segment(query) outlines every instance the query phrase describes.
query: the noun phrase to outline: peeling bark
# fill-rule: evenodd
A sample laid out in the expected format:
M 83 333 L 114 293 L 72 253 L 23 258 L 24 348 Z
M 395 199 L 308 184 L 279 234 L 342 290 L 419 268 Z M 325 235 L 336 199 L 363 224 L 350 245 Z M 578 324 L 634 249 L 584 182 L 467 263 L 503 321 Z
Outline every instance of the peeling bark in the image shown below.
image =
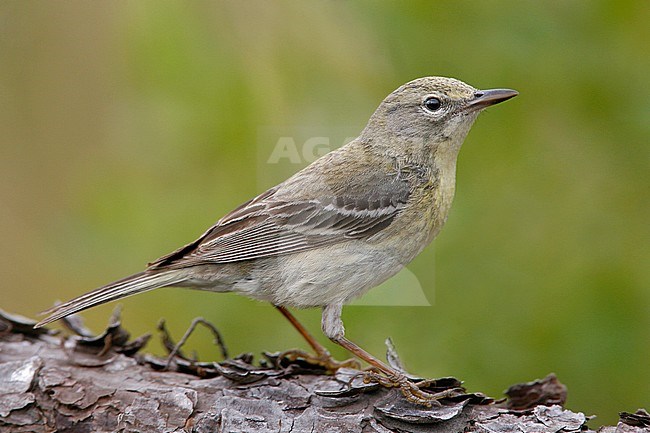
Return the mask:
M 498 403 L 479 394 L 459 394 L 429 409 L 406 402 L 398 391 L 363 383 L 355 370 L 343 369 L 336 376 L 326 375 L 299 364 L 277 367 L 268 364 L 253 365 L 250 356 L 243 356 L 222 364 L 207 363 L 201 367 L 189 361 L 176 363 L 195 373 L 207 372 L 205 379 L 185 372 L 155 370 L 165 363 L 148 355 L 139 356 L 135 353 L 142 345 L 142 340 L 127 343 L 128 336 L 115 344 L 124 331 L 118 326 L 99 337 L 62 338 L 47 332 L 36 332 L 16 317 L 0 314 L 0 432 L 277 432 L 528 432 L 570 432 L 587 431 L 585 415 L 566 410 L 561 407 L 566 390 L 553 375 L 539 381 L 512 387 L 510 403 Z M 618 427 L 603 427 L 599 431 L 603 433 L 650 432 L 650 415 L 641 410 L 634 414 L 623 414 Z M 445 386 L 456 379 L 442 379 L 437 386 Z M 94 352 L 85 350 L 94 345 Z

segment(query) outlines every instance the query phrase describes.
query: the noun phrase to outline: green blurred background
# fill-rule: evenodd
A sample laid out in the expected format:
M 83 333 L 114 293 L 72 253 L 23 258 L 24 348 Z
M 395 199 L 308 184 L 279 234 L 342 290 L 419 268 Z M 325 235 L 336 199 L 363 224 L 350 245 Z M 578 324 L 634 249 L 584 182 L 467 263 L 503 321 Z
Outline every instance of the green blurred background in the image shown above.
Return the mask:
M 425 75 L 453 76 L 480 88 L 511 87 L 521 96 L 480 116 L 459 156 L 457 196 L 448 223 L 434 244 L 409 265 L 432 307 L 348 307 L 343 314 L 349 337 L 377 355 L 384 354 L 384 337 L 391 336 L 410 371 L 427 376 L 454 375 L 464 380 L 468 388 L 498 397 L 508 384 L 542 377 L 553 370 L 569 388 L 569 407 L 600 416 L 593 424 L 616 422 L 618 411 L 650 406 L 650 183 L 648 179 L 650 123 L 650 9 L 645 1 L 510 1 L 410 2 L 344 1 L 248 2 L 1 2 L 0 7 L 0 237 L 1 308 L 32 317 L 53 303 L 139 270 L 149 261 L 195 238 L 227 211 L 282 179 L 263 163 L 277 141 L 269 131 L 298 136 L 307 132 L 355 135 L 384 96 L 406 81 Z M 178 337 L 194 316 L 205 316 L 221 329 L 232 352 L 279 350 L 306 345 L 272 307 L 232 295 L 165 289 L 122 301 L 124 324 L 136 335 L 152 330 L 163 316 Z M 203 360 L 218 357 L 206 330 L 189 340 Z M 91 328 L 102 329 L 114 305 L 107 305 L 84 313 Z M 321 340 L 319 310 L 297 312 Z M 347 355 L 329 344 L 339 358 Z M 156 342 L 149 350 L 163 352 Z

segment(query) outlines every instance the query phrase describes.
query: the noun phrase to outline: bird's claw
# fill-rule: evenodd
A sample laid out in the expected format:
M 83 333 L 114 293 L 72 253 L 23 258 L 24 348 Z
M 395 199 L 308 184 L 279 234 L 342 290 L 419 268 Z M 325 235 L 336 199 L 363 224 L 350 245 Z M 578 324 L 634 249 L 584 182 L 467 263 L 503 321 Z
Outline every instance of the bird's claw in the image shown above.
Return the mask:
M 439 392 L 433 393 L 425 392 L 420 388 L 425 388 L 435 382 L 435 380 L 424 380 L 416 382 L 411 381 L 407 376 L 401 373 L 397 372 L 390 374 L 384 374 L 375 369 L 369 369 L 364 372 L 364 383 L 376 383 L 387 388 L 399 388 L 406 399 L 410 402 L 430 408 L 441 399 L 452 396 L 457 392 L 457 388 L 450 388 Z

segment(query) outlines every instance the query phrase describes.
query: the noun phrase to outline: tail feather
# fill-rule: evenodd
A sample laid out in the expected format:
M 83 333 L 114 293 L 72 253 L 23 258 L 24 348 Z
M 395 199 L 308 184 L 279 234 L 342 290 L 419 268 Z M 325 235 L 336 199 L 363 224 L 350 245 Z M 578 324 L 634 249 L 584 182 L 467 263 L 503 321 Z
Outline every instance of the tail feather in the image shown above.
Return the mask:
M 111 301 L 158 288 L 175 285 L 181 282 L 185 279 L 177 269 L 172 271 L 160 271 L 156 272 L 146 271 L 138 273 L 98 288 L 90 292 L 59 305 L 52 307 L 42 313 L 50 315 L 35 325 L 35 328 L 41 327 L 71 314 Z

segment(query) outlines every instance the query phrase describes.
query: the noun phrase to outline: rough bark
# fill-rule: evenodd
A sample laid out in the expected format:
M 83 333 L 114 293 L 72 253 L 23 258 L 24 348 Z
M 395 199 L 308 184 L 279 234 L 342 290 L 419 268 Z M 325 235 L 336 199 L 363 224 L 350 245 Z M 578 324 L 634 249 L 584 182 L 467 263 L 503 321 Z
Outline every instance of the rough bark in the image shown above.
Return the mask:
M 566 389 L 552 375 L 543 380 L 510 388 L 510 401 L 498 403 L 480 394 L 456 393 L 429 409 L 408 403 L 397 390 L 364 383 L 355 370 L 342 370 L 335 376 L 325 374 L 316 367 L 299 361 L 276 367 L 278 356 L 266 354 L 264 363 L 253 364 L 251 357 L 246 355 L 221 363 L 195 363 L 179 357 L 173 364 L 174 368 L 186 371 L 163 371 L 164 361 L 145 355 L 136 355 L 148 338 L 143 338 L 128 342 L 128 336 L 115 320 L 101 336 L 58 337 L 48 331 L 34 332 L 26 319 L 0 313 L 0 432 L 359 432 L 570 432 L 587 431 L 585 415 L 562 409 Z M 650 417 L 644 410 L 633 414 L 625 414 L 617 427 L 602 427 L 601 433 L 650 432 Z M 438 381 L 433 387 L 443 388 L 456 387 L 455 378 L 445 378 Z M 87 333 L 82 327 L 68 323 L 79 334 Z

